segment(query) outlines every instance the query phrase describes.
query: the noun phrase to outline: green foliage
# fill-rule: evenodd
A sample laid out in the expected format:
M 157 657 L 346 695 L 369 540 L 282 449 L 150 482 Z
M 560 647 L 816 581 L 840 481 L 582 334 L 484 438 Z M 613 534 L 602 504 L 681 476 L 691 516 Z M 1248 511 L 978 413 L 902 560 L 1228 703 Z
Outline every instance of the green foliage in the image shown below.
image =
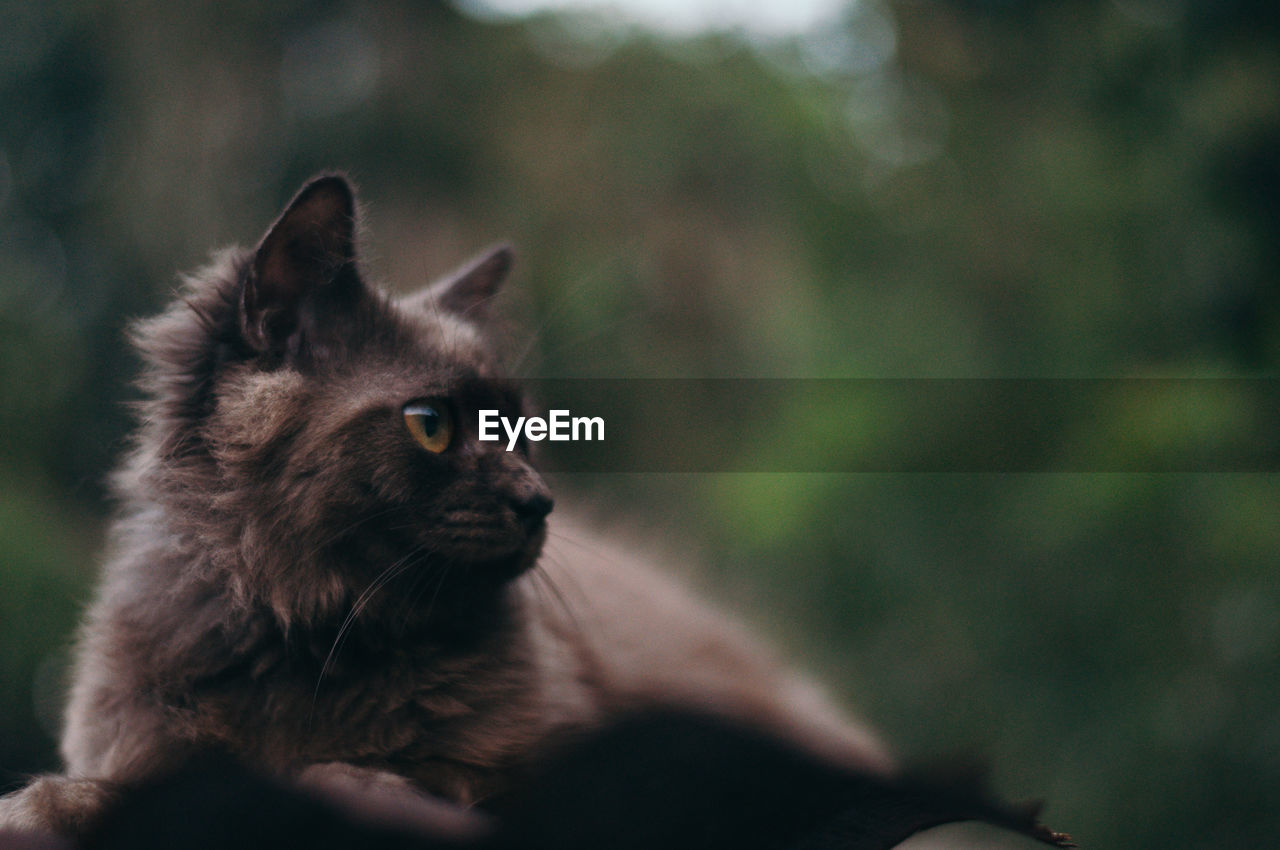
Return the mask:
M 813 38 L 757 47 L 717 35 L 678 42 L 546 14 L 521 23 L 479 23 L 441 2 L 137 4 L 67 3 L 3 3 L 0 16 L 0 622 L 0 769 L 14 774 L 54 763 L 48 720 L 59 664 L 90 577 L 104 503 L 100 485 L 123 436 L 132 362 L 121 341 L 128 318 L 154 310 L 213 244 L 253 241 L 300 180 L 325 167 L 350 170 L 370 205 L 367 264 L 403 288 L 418 285 L 499 237 L 513 239 L 522 253 L 509 311 L 537 337 L 527 373 L 551 375 L 923 378 L 1193 376 L 1274 376 L 1279 352 L 1280 59 L 1274 15 L 1256 4 L 909 2 L 857 2 L 842 27 Z M 1004 792 L 1049 799 L 1048 821 L 1094 847 L 1264 847 L 1280 829 L 1280 592 L 1280 478 L 1254 473 L 565 476 L 612 520 L 699 542 L 711 588 L 749 608 L 914 757 L 968 750 L 989 754 Z M 1155 394 L 1067 412 L 1049 436 L 1077 448 L 1105 434 L 1118 467 L 1144 469 L 1145 452 L 1236 445 L 1256 437 L 1257 401 L 1225 387 L 1205 396 Z M 988 401 L 975 393 L 934 411 L 804 409 L 809 458 L 955 440 Z M 783 403 L 741 423 L 744 450 L 769 454 Z M 661 422 L 667 441 L 711 423 Z

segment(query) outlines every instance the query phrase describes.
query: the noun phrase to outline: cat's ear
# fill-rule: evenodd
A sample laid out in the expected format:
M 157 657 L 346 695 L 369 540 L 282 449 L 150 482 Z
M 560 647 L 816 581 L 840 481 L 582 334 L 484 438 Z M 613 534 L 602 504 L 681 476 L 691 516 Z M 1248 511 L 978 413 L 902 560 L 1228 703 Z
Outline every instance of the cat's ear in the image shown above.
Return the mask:
M 359 284 L 355 268 L 355 198 L 353 189 L 346 179 L 337 175 L 327 175 L 312 180 L 301 189 L 261 241 L 246 272 L 240 306 L 241 329 L 244 340 L 258 352 L 280 347 L 302 323 L 304 306 L 314 294 Z
M 480 319 L 485 316 L 487 305 L 500 288 L 508 274 L 514 261 L 514 251 L 510 245 L 504 243 L 490 248 L 452 274 L 432 284 L 419 298 L 434 303 L 436 308 L 469 318 Z

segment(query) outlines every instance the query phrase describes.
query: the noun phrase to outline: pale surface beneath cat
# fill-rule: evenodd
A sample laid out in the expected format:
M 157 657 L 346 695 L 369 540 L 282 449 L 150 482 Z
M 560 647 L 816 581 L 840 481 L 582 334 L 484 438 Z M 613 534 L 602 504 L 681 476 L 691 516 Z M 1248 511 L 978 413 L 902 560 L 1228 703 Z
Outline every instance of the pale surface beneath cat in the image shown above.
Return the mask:
M 922 832 L 897 845 L 897 850 L 1035 850 L 1046 846 L 1043 842 L 988 825 L 975 823 L 962 823 L 937 827 Z

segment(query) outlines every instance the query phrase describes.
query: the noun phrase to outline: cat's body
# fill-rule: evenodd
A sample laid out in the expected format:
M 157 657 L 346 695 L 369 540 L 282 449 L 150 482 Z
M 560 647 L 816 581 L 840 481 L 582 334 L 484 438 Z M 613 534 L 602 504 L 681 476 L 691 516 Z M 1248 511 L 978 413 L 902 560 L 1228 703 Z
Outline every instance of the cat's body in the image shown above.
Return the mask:
M 483 308 L 506 272 L 510 254 L 502 248 L 419 296 L 394 302 L 362 283 L 355 266 L 354 198 L 342 177 L 323 177 L 304 188 L 254 252 L 232 251 L 190 281 L 182 299 L 137 332 L 148 361 L 140 435 L 115 485 L 123 504 L 98 594 L 83 626 L 63 745 L 68 777 L 49 777 L 0 802 L 0 823 L 75 832 L 114 783 L 143 779 L 207 748 L 224 751 L 271 772 L 296 776 L 332 765 L 407 779 L 418 789 L 466 804 L 496 792 L 559 736 L 645 706 L 682 705 L 724 714 L 770 729 L 830 758 L 880 771 L 889 763 L 873 737 L 844 720 L 811 685 L 774 661 L 742 631 L 644 563 L 553 517 L 551 551 L 540 560 L 552 501 L 525 453 L 475 439 L 475 410 L 483 405 L 517 413 L 522 402 L 483 340 Z

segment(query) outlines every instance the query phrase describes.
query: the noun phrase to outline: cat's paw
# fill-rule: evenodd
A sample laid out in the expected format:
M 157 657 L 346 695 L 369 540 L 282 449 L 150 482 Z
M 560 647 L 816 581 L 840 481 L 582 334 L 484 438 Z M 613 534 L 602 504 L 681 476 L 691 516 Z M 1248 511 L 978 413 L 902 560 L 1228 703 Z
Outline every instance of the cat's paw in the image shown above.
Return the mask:
M 385 770 L 363 767 L 341 762 L 330 762 L 307 766 L 296 777 L 297 784 L 358 819 L 370 824 L 405 828 L 437 837 L 474 838 L 490 830 L 488 820 L 477 812 L 467 810 L 418 790 L 407 778 Z
M 72 836 L 81 834 L 92 821 L 99 816 L 115 793 L 110 785 L 91 780 L 72 779 L 64 776 L 51 775 L 38 777 L 25 787 L 0 799 L 0 830 L 29 833 L 33 836 L 52 834 Z
M 344 762 L 327 762 L 307 766 L 297 775 L 297 781 L 302 787 L 319 791 L 336 791 L 381 794 L 389 796 L 414 795 L 418 793 L 407 778 L 389 771 L 359 766 Z

